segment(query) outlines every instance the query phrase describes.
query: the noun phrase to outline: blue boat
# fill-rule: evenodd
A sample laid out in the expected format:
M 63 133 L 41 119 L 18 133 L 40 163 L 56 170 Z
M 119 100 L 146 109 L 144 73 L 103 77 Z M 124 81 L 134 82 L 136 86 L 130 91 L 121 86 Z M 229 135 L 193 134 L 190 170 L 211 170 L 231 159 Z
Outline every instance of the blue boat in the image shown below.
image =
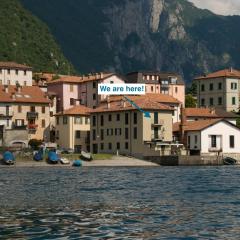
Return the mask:
M 48 155 L 48 159 L 49 163 L 56 164 L 58 163 L 59 159 L 58 154 L 57 156 L 56 152 L 52 151 L 49 151 Z
M 9 165 L 13 165 L 15 162 L 15 158 L 12 152 L 8 151 L 6 151 L 3 155 L 3 160 L 5 164 Z
M 82 165 L 82 161 L 80 160 L 74 160 L 72 166 L 77 167 L 81 167 Z
M 43 149 L 41 149 L 33 156 L 35 157 L 33 157 L 35 161 L 42 161 L 43 159 Z

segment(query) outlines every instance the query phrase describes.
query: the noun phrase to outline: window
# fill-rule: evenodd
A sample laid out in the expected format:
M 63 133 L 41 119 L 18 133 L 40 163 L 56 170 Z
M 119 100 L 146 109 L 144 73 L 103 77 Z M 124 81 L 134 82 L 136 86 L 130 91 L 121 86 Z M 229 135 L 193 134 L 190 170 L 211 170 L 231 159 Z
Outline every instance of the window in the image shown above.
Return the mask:
M 101 126 L 104 126 L 104 117 L 105 116 L 101 115 Z
M 222 97 L 218 97 L 218 105 L 222 105 Z
M 96 118 L 95 114 L 92 118 L 92 125 L 95 126 L 96 126 Z
M 213 83 L 210 83 L 209 88 L 210 91 L 213 91 Z
M 100 145 L 100 149 L 103 150 L 104 150 L 104 143 L 101 143 Z
M 76 130 L 75 133 L 75 137 L 76 139 L 80 139 L 81 137 L 81 132 L 78 130 Z
M 75 124 L 83 124 L 83 120 L 82 117 L 75 117 L 74 120 Z
M 188 137 L 188 148 L 190 148 L 191 138 L 190 134 Z
M 27 75 L 27 71 L 25 69 L 24 71 L 24 75 L 26 76 Z
M 235 146 L 235 138 L 232 134 L 230 137 L 230 148 L 234 148 Z
M 236 98 L 234 97 L 232 97 L 232 105 L 236 105 Z
M 90 118 L 89 117 L 85 117 L 85 123 L 86 125 L 90 124 Z
M 96 94 L 94 92 L 93 96 L 93 100 L 96 100 Z
M 108 116 L 108 121 L 111 122 L 112 120 L 112 115 L 110 113 Z
M 18 113 L 22 113 L 22 105 L 18 105 Z
M 46 126 L 46 124 L 45 119 L 42 119 L 42 128 L 45 128 Z
M 201 86 L 201 91 L 204 92 L 205 90 L 205 85 L 203 83 Z
M 69 85 L 70 89 L 70 92 L 73 92 L 74 91 L 74 87 L 71 83 L 71 85 Z
M 57 125 L 59 125 L 59 117 L 56 118 Z
M 205 99 L 203 97 L 201 100 L 201 106 L 205 106 Z
M 10 74 L 10 69 L 9 70 L 8 68 L 7 73 Z
M 129 124 L 128 117 L 128 113 L 125 113 L 125 124 L 128 125 Z
M 73 99 L 75 98 L 70 98 L 70 104 L 71 106 L 74 105 L 75 100 Z
M 175 93 L 178 93 L 178 87 L 175 87 Z
M 218 90 L 222 90 L 222 83 L 220 83 L 222 82 L 218 83 Z
M 129 137 L 129 132 L 128 128 L 125 128 L 125 139 L 128 139 Z
M 15 74 L 18 75 L 19 71 L 17 70 L 15 70 Z
M 63 124 L 67 124 L 68 123 L 68 119 L 67 116 L 63 116 Z
M 109 150 L 112 150 L 112 143 L 109 143 L 108 146 Z
M 93 82 L 93 88 L 96 88 L 96 82 Z
M 134 139 L 137 139 L 137 127 L 134 127 Z
M 53 117 L 53 111 L 50 111 L 50 117 Z
M 128 149 L 129 147 L 129 146 L 128 142 L 125 142 L 125 149 Z
M 236 90 L 237 88 L 237 83 L 231 83 L 231 88 L 232 90 Z
M 104 129 L 101 129 L 101 140 L 104 140 Z
M 211 98 L 209 100 L 209 105 L 212 106 L 214 105 L 214 100 L 215 99 Z
M 151 88 L 151 92 L 154 92 L 154 89 L 152 85 Z
M 115 128 L 115 136 L 121 136 L 122 133 L 121 128 Z
M 117 142 L 117 150 L 121 149 L 120 148 L 120 144 L 121 143 Z
M 36 111 L 35 106 L 31 106 L 30 108 L 30 112 L 35 112 Z
M 15 125 L 18 126 L 24 126 L 24 120 L 22 119 L 16 119 L 15 121 Z
M 212 135 L 211 138 L 211 146 L 212 148 L 216 148 L 217 146 L 217 136 L 216 135 Z
M 158 112 L 154 112 L 154 124 L 158 124 L 159 120 L 158 119 Z
M 45 106 L 42 106 L 42 113 L 45 114 Z
M 25 80 L 24 82 L 24 86 L 27 86 L 27 82 Z
M 196 135 L 194 136 L 195 144 L 197 144 L 198 140 L 198 136 Z
M 134 116 L 134 124 L 137 124 L 137 113 L 135 111 Z
M 93 140 L 96 140 L 96 130 L 94 129 L 92 133 L 92 136 Z
M 120 121 L 120 114 L 117 114 L 116 117 L 116 121 Z

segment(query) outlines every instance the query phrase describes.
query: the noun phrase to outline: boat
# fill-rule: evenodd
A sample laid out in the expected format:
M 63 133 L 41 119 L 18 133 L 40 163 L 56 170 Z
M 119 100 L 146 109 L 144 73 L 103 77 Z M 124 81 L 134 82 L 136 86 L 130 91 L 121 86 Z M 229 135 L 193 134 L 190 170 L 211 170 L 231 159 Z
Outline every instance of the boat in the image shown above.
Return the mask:
M 59 158 L 57 154 L 55 154 L 57 153 L 53 151 L 49 151 L 48 155 L 48 159 L 49 163 L 53 164 L 57 164 L 59 160 Z
M 41 149 L 36 153 L 35 153 L 33 158 L 34 158 L 35 161 L 39 161 L 43 160 L 43 150 Z
M 70 161 L 66 158 L 60 158 L 60 163 L 64 165 L 70 164 Z
M 224 159 L 223 157 L 223 164 L 226 165 L 236 165 L 237 164 L 237 160 L 233 158 L 229 157 L 225 157 Z
M 87 153 L 83 151 L 81 151 L 81 159 L 87 161 L 91 161 L 93 159 L 91 153 Z
M 77 167 L 81 167 L 82 165 L 82 161 L 80 160 L 74 160 L 72 166 Z
M 15 162 L 15 158 L 12 152 L 8 151 L 5 151 L 7 152 L 4 152 L 3 156 L 3 160 L 5 164 L 9 165 L 13 165 Z

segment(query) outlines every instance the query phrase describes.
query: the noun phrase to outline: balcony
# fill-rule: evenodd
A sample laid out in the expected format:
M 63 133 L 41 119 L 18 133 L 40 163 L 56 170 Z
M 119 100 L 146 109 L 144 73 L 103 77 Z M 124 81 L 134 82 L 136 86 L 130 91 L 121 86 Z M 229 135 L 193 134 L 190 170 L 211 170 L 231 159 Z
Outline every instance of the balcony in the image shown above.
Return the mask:
M 166 90 L 164 91 L 169 90 L 169 85 L 167 84 L 161 84 L 161 90 Z
M 163 135 L 161 134 L 152 134 L 151 138 L 153 142 L 154 141 L 163 141 L 164 139 Z
M 12 118 L 13 116 L 13 111 L 0 111 L 0 118 Z
M 26 130 L 27 129 L 27 125 L 16 125 L 14 122 L 12 125 L 12 129 L 17 130 Z
M 38 127 L 38 125 L 34 124 L 29 124 L 28 127 L 29 130 L 36 130 Z
M 208 149 L 209 152 L 213 152 L 217 153 L 218 152 L 222 152 L 222 148 L 220 147 L 218 147 L 214 148 L 212 147 Z
M 163 126 L 164 124 L 164 120 L 157 120 L 159 121 L 154 121 L 152 124 L 152 126 Z
M 27 119 L 34 119 L 38 118 L 38 112 L 27 112 Z
M 85 144 L 90 144 L 90 137 L 86 137 L 85 140 Z

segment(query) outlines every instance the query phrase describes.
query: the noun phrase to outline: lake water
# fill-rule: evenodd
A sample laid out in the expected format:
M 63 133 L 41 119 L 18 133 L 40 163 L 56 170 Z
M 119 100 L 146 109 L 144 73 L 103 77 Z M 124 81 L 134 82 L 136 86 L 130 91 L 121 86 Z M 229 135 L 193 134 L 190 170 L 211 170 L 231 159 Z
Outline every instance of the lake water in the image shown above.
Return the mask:
M 0 239 L 112 239 L 219 239 L 240 239 L 240 167 L 178 167 L 140 168 L 54 168 L 0 168 Z

